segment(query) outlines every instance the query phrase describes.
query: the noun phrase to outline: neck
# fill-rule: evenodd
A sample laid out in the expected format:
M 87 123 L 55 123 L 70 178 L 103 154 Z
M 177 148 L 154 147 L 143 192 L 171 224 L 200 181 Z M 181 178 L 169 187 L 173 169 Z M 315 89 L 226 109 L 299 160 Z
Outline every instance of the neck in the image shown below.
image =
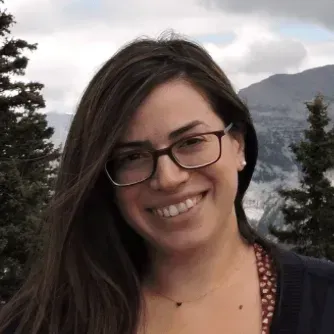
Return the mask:
M 222 287 L 230 285 L 240 271 L 253 260 L 253 248 L 240 235 L 235 216 L 233 216 L 224 231 L 219 231 L 218 236 L 208 242 L 203 246 L 192 250 L 164 253 L 155 250 L 151 252 L 151 259 L 152 269 L 146 285 L 149 290 L 176 300 L 190 300 L 198 297 L 218 285 Z

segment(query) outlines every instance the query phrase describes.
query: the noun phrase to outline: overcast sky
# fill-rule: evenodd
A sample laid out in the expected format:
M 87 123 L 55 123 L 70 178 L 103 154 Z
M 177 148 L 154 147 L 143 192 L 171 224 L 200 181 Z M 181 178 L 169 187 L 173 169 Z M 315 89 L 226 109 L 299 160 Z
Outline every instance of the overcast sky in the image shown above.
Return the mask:
M 83 90 L 97 68 L 113 54 L 120 46 L 134 38 L 144 35 L 156 37 L 168 28 L 201 42 L 231 79 L 236 89 L 242 88 L 276 73 L 295 73 L 310 68 L 334 63 L 334 0 L 181 0 L 124 0 L 120 1 L 108 0 L 5 0 L 5 7 L 15 16 L 17 23 L 12 30 L 15 37 L 23 38 L 32 43 L 38 43 L 38 50 L 29 55 L 30 61 L 27 73 L 29 79 L 39 81 L 45 84 L 44 94 L 47 104 L 46 111 L 73 112 Z

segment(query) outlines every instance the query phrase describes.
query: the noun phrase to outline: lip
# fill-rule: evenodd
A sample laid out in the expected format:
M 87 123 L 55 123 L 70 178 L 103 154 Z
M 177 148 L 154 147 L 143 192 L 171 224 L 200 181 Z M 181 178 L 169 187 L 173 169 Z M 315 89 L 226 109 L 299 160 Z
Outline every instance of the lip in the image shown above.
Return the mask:
M 148 210 L 152 212 L 154 209 L 163 208 L 168 206 L 173 205 L 186 201 L 187 199 L 195 197 L 201 195 L 204 197 L 207 194 L 208 190 L 207 190 L 205 191 L 204 191 L 193 193 L 171 197 L 167 200 L 163 202 L 156 204 L 155 204 L 146 210 Z
M 196 220 L 196 217 L 199 217 L 202 210 L 207 197 L 208 192 L 200 193 L 203 197 L 201 199 L 196 205 L 189 210 L 178 215 L 169 217 L 162 217 L 156 214 L 152 211 L 149 212 L 154 216 L 156 226 L 160 226 L 163 230 L 168 231 L 175 231 L 181 229 L 187 228 L 191 228 Z

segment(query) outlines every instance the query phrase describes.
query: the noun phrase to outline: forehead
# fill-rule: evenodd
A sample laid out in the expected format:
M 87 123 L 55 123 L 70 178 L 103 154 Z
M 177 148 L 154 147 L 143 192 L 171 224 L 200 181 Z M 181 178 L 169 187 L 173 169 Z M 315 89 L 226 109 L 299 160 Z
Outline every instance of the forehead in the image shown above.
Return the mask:
M 154 89 L 138 109 L 130 123 L 122 140 L 143 140 L 147 139 L 152 140 L 166 139 L 169 133 L 176 129 L 181 127 L 188 123 L 197 120 L 207 124 L 207 126 L 200 125 L 195 129 L 206 131 L 221 129 L 223 124 L 222 120 L 214 111 L 204 95 L 199 90 L 194 88 L 191 84 L 183 80 L 175 80 L 163 84 Z

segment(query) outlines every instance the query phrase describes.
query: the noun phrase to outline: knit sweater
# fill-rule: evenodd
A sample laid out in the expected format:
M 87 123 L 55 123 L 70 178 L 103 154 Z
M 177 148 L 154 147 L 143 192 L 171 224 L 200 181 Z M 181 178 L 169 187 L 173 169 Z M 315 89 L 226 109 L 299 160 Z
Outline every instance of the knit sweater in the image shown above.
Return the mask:
M 279 249 L 275 249 L 272 254 L 277 267 L 277 285 L 276 306 L 270 329 L 270 334 L 334 334 L 334 264 L 328 261 L 311 258 L 298 255 L 292 252 Z

